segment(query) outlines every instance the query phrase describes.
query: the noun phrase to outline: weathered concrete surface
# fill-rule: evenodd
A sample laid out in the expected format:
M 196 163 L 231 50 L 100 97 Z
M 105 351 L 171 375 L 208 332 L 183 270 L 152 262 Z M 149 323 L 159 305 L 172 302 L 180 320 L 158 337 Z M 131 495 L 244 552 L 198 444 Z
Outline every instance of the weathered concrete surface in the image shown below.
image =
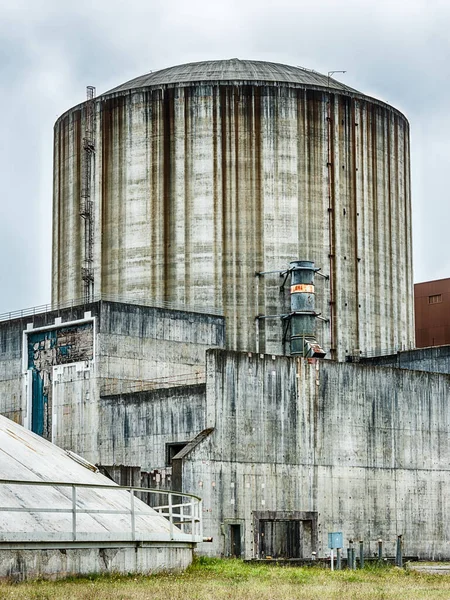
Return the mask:
M 98 340 L 98 376 L 100 380 L 102 394 L 115 394 L 176 385 L 184 385 L 204 382 L 205 350 L 211 347 L 223 347 L 225 342 L 224 318 L 208 315 L 110 302 L 103 302 Z
M 241 525 L 243 556 L 250 558 L 256 555 L 254 515 L 271 511 L 317 514 L 317 549 L 324 555 L 328 530 L 343 530 L 346 540 L 364 538 L 369 555 L 376 551 L 376 541 L 381 537 L 389 554 L 394 554 L 397 533 L 404 536 L 405 554 L 434 559 L 450 559 L 450 527 L 446 518 L 450 488 L 450 414 L 448 408 L 450 375 L 327 361 L 310 362 L 286 357 L 210 350 L 207 354 L 206 385 L 189 385 L 138 392 L 105 395 L 104 379 L 126 378 L 129 371 L 137 375 L 155 338 L 155 370 L 182 360 L 194 372 L 200 363 L 200 353 L 214 340 L 223 342 L 223 319 L 116 305 L 103 308 L 92 305 L 91 313 L 96 320 L 96 354 L 88 370 L 79 368 L 79 363 L 55 366 L 53 395 L 57 435 L 63 445 L 87 457 L 92 462 L 135 467 L 151 473 L 166 466 L 166 444 L 189 442 L 203 431 L 214 429 L 199 443 L 178 459 L 183 490 L 204 497 L 205 535 L 212 535 L 215 542 L 202 550 L 213 555 L 230 553 L 230 527 Z M 20 372 L 22 332 L 26 323 L 10 322 L 0 327 L 0 349 L 6 365 L 2 374 Z M 427 364 L 426 360 L 447 361 L 446 348 L 402 354 L 401 363 L 406 356 L 410 364 Z M 3 406 L 21 417 L 20 408 L 4 394 L 13 379 L 4 379 Z M 120 355 L 124 355 L 127 366 L 121 370 Z
M 58 352 L 45 347 L 41 350 L 31 347 L 30 354 L 31 367 L 46 365 L 41 393 L 51 399 L 50 410 L 55 419 L 51 426 L 45 427 L 46 435 L 58 444 L 86 454 L 92 459 L 97 456 L 99 419 L 98 412 L 100 395 L 107 395 L 166 387 L 204 383 L 205 351 L 211 347 L 223 347 L 225 342 L 224 319 L 216 316 L 102 301 L 87 305 L 0 323 L 0 413 L 19 423 L 30 426 L 31 420 L 27 405 L 27 394 L 31 393 L 32 382 L 27 379 L 28 365 L 24 361 L 23 334 L 30 322 L 33 330 L 43 327 L 55 328 L 55 319 L 60 318 L 61 322 L 54 331 L 66 332 L 66 323 L 85 321 L 85 314 L 89 314 L 95 330 L 94 348 L 91 341 L 87 348 L 83 336 L 77 338 L 81 345 L 79 349 L 72 346 L 60 361 Z M 34 332 L 29 330 L 26 338 L 33 338 Z M 40 337 L 45 338 L 46 334 L 41 332 Z
M 17 423 L 23 423 L 24 413 L 24 405 L 22 375 L 23 371 L 22 366 L 22 339 L 23 331 L 26 327 L 25 322 L 11 321 L 0 323 L 0 413 L 6 416 Z
M 435 563 L 409 562 L 406 567 L 409 570 L 416 571 L 422 573 L 431 574 L 450 575 L 450 563 Z
M 71 576 L 87 575 L 98 573 L 127 573 L 147 574 L 161 572 L 175 572 L 183 570 L 191 564 L 193 556 L 193 549 L 188 544 L 178 545 L 174 543 L 169 545 L 138 545 L 126 548 L 67 548 L 43 550 L 0 550 L 0 579 L 8 579 L 14 581 L 21 581 L 38 578 L 51 579 L 59 579 Z
M 361 358 L 360 363 L 366 365 L 392 367 L 404 369 L 450 374 L 450 345 L 443 346 L 424 348 L 401 352 L 391 355 L 368 358 Z
M 256 279 L 255 272 L 284 268 L 292 259 L 312 260 L 332 277 L 330 282 L 317 281 L 317 307 L 331 322 L 320 326 L 318 338 L 339 360 L 358 351 L 414 346 L 410 186 L 409 125 L 405 117 L 393 107 L 335 83 L 330 88 L 326 76 L 306 75 L 303 69 L 278 65 L 278 78 L 271 64 L 247 61 L 247 79 L 242 79 L 241 61 L 219 61 L 216 80 L 208 63 L 197 64 L 189 79 L 178 84 L 174 79 L 184 69 L 176 68 L 153 74 L 136 82 L 136 88 L 117 89 L 96 99 L 95 167 L 91 185 L 94 210 L 94 293 L 219 307 L 227 317 L 227 348 L 262 352 L 282 354 L 282 329 L 280 321 L 263 321 L 257 336 L 254 317 L 288 312 L 289 298 L 280 292 L 277 275 Z M 79 167 L 86 113 L 85 104 L 62 114 L 55 126 L 52 301 L 63 302 L 82 297 L 83 231 L 79 213 L 81 178 Z M 235 70 L 236 77 L 221 78 Z
M 345 539 L 365 539 L 368 554 L 375 552 L 377 538 L 383 538 L 387 553 L 394 555 L 396 535 L 404 534 L 405 554 L 436 559 L 450 557 L 450 530 L 446 517 L 448 496 L 450 492 L 449 447 L 450 417 L 448 406 L 450 376 L 321 361 L 314 364 L 298 359 L 210 351 L 208 355 L 207 386 L 207 425 L 216 430 L 183 461 L 183 490 L 202 494 L 204 501 L 205 535 L 214 535 L 214 544 L 206 549 L 213 554 L 223 553 L 226 546 L 226 529 L 220 524 L 243 523 L 244 556 L 254 556 L 252 512 L 261 510 L 286 511 L 316 511 L 319 516 L 319 553 L 325 553 L 327 532 L 343 530 Z
M 98 415 L 95 421 L 94 432 L 81 430 L 77 445 L 80 451 L 89 447 L 88 458 L 97 464 L 111 465 L 115 464 L 132 465 L 139 465 L 144 472 L 154 469 L 163 470 L 166 466 L 166 444 L 176 442 L 187 442 L 205 428 L 206 416 L 205 384 L 172 389 L 166 389 L 129 394 L 121 396 L 102 397 L 98 404 Z M 73 429 L 73 422 L 69 417 L 60 429 L 67 432 L 67 437 Z M 64 446 L 69 447 L 74 440 L 68 437 L 64 439 Z M 89 436 L 94 433 L 94 445 L 90 443 Z M 90 418 L 85 418 L 86 425 L 91 422 Z M 68 398 L 67 405 L 71 405 Z

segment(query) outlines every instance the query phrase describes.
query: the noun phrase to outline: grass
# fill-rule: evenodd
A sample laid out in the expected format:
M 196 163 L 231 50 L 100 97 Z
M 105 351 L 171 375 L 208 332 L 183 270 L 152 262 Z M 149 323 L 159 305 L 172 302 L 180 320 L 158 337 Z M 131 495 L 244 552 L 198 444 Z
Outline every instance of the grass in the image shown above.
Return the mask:
M 239 600 L 255 600 L 336 599 L 343 600 L 446 599 L 450 599 L 450 575 L 432 575 L 399 569 L 370 567 L 360 571 L 348 571 L 332 572 L 318 567 L 310 568 L 272 566 L 264 564 L 248 564 L 238 560 L 225 560 L 199 558 L 187 571 L 177 574 L 162 574 L 150 576 L 122 575 L 96 576 L 68 579 L 54 582 L 41 580 L 29 583 L 0 583 L 0 599 L 41 600 L 67 599 L 76 600 L 136 599 L 169 600 Z

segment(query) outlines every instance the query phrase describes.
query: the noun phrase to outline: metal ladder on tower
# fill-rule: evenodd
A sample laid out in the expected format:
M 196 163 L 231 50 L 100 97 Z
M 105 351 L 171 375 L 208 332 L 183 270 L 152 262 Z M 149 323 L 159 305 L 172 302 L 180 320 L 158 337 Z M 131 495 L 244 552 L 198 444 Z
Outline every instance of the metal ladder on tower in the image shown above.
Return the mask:
M 94 216 L 92 195 L 91 191 L 93 166 L 95 155 L 95 87 L 91 86 L 87 86 L 87 100 L 85 104 L 85 124 L 83 142 L 83 148 L 81 164 L 81 182 L 80 215 L 84 223 L 84 258 L 81 273 L 83 284 L 83 295 L 85 303 L 92 301 L 94 293 L 94 279 L 93 256 L 94 234 Z

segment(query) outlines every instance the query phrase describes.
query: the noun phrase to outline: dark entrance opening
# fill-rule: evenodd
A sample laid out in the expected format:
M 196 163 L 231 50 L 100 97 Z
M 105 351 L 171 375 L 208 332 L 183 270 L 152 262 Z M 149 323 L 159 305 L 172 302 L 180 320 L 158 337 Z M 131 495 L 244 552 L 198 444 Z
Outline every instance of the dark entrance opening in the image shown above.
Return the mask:
M 187 442 L 176 442 L 172 443 L 167 443 L 166 446 L 166 466 L 172 466 L 172 461 L 175 455 L 179 452 L 186 446 Z
M 241 547 L 241 524 L 232 524 L 229 526 L 230 546 L 230 557 L 240 558 L 242 550 Z
M 260 521 L 260 552 L 263 557 L 271 556 L 273 558 L 305 558 L 311 556 L 311 521 L 300 521 L 296 520 L 278 521 L 263 521 Z
M 275 559 L 296 559 L 311 558 L 312 552 L 317 550 L 317 513 L 296 511 L 292 512 L 283 512 L 267 511 L 254 513 L 254 525 L 256 558 L 263 558 L 271 557 Z

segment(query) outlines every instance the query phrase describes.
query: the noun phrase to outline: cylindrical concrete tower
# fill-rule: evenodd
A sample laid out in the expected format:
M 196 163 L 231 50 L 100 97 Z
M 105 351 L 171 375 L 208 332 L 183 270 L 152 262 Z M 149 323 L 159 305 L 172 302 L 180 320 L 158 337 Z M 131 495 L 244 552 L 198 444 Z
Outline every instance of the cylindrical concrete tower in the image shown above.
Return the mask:
M 146 302 L 153 300 L 220 308 L 227 318 L 228 348 L 273 353 L 282 353 L 282 324 L 275 320 L 254 320 L 257 315 L 289 313 L 289 288 L 281 293 L 278 276 L 255 277 L 256 272 L 287 268 L 291 261 L 308 259 L 321 267 L 331 278 L 316 280 L 316 310 L 330 321 L 317 323 L 317 339 L 330 355 L 342 360 L 349 354 L 414 345 L 411 230 L 409 139 L 408 120 L 397 110 L 314 71 L 272 63 L 234 59 L 182 65 L 139 77 L 65 113 L 55 124 L 53 256 L 53 302 L 60 303 L 83 297 L 87 278 L 94 294 Z M 86 141 L 85 131 L 90 128 L 94 113 L 93 140 Z M 89 205 L 86 201 L 86 176 L 89 189 Z M 90 165 L 82 168 L 88 152 Z M 85 206 L 89 206 L 89 228 Z

